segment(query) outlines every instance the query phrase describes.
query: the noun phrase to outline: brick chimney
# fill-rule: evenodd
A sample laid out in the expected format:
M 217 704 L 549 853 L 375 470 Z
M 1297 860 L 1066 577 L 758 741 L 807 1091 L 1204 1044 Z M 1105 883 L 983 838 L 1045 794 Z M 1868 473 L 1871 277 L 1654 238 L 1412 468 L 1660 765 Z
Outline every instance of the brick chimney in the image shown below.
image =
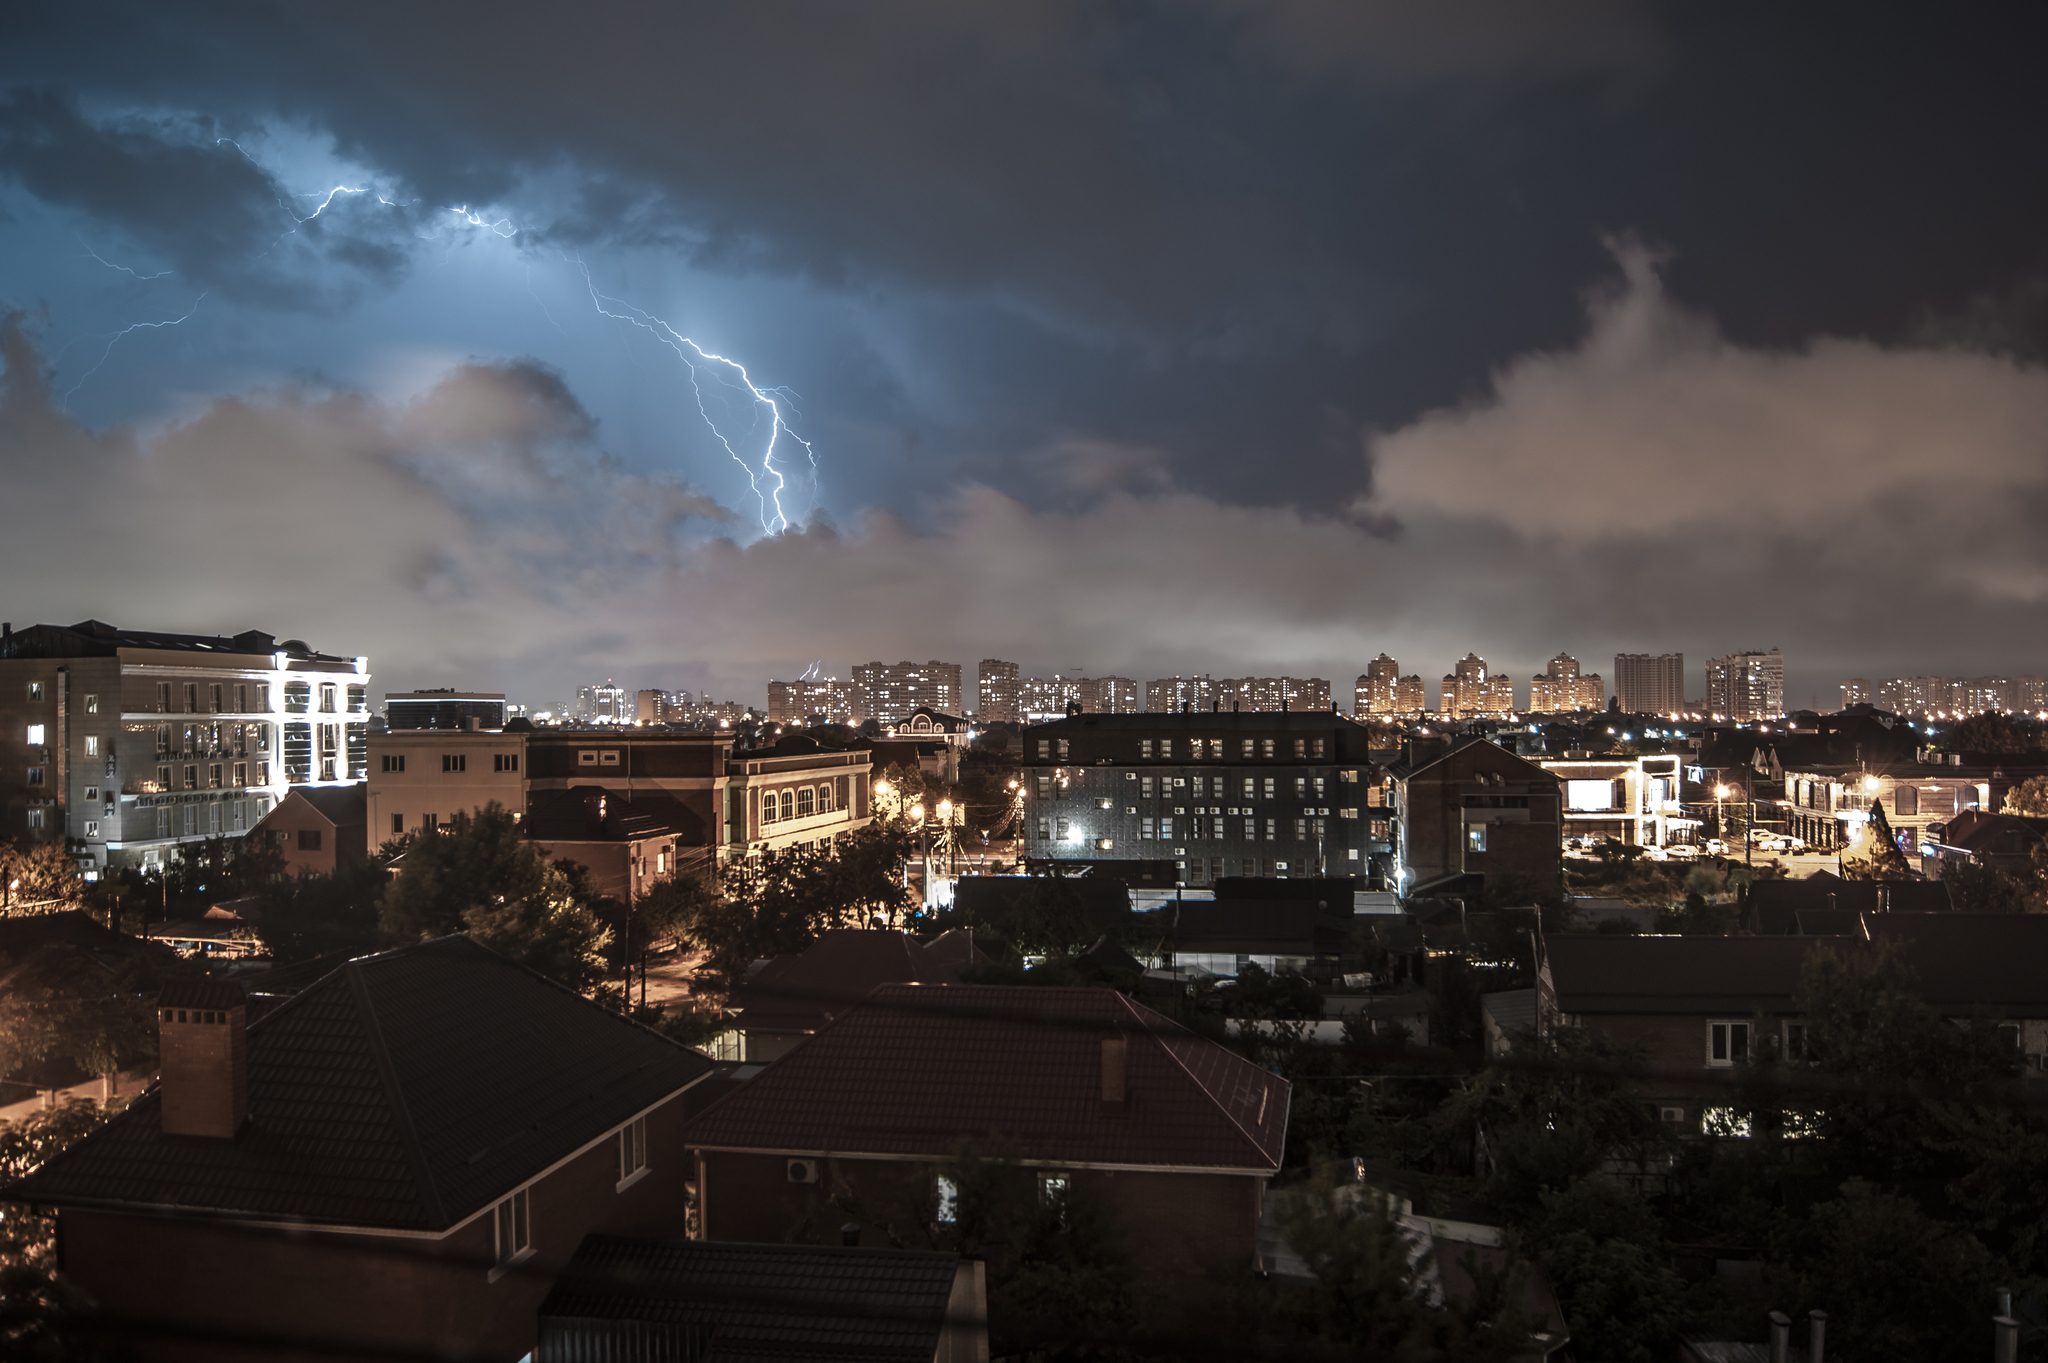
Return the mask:
M 211 979 L 183 979 L 166 982 L 159 995 L 160 1061 L 159 1095 L 161 1130 L 165 1135 L 234 1139 L 247 1118 L 246 996 L 239 985 Z
M 1128 1099 L 1128 1040 L 1122 1037 L 1101 1039 L 1100 1056 L 1101 1101 L 1106 1104 L 1121 1105 Z

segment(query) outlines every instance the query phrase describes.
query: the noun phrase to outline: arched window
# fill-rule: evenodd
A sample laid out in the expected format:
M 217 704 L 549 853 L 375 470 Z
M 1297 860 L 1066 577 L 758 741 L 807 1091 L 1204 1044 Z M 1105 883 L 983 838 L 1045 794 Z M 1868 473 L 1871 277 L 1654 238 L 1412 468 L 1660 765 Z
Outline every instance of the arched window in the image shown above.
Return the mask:
M 766 792 L 762 798 L 761 817 L 764 824 L 776 821 L 778 809 L 776 798 L 774 792 Z
M 794 793 L 789 790 L 785 790 L 781 793 L 780 800 L 781 814 L 782 818 L 787 819 L 794 817 Z
M 823 813 L 833 812 L 834 807 L 834 789 L 829 783 L 818 788 L 818 812 Z
M 796 813 L 798 817 L 809 817 L 815 812 L 814 793 L 813 788 L 805 787 L 798 792 Z

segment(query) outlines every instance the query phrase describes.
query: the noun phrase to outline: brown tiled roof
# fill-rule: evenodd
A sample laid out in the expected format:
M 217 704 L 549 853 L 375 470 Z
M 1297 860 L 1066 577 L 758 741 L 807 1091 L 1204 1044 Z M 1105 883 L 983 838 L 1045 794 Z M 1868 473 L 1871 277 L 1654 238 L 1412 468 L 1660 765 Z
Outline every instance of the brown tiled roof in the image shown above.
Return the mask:
M 1817 944 L 1815 939 L 1790 936 L 1745 937 L 1594 935 L 1555 935 L 1545 939 L 1546 955 L 1560 1010 L 1568 1014 L 1645 1013 L 1699 1015 L 1711 1013 L 1789 1012 L 1806 952 Z
M 6 1198 L 58 1206 L 147 1207 L 324 1224 L 435 1231 L 450 1228 L 550 1165 L 709 1072 L 708 1058 L 637 1026 L 459 936 L 348 962 L 248 1028 L 248 1123 L 235 1140 L 166 1139 L 160 1130 L 160 1098 L 153 1091 L 66 1153 L 1 1192 Z
M 886 985 L 691 1123 L 690 1144 L 707 1148 L 950 1158 L 964 1140 L 1003 1146 L 1020 1159 L 1060 1163 L 1271 1171 L 1282 1159 L 1290 1095 L 1286 1081 L 1109 989 L 980 985 Z M 1112 1105 L 1101 1101 L 1101 1042 L 1112 1037 L 1126 1040 L 1128 1101 Z
M 647 1351 L 635 1357 L 685 1357 L 705 1363 L 733 1360 L 861 1360 L 865 1363 L 927 1363 L 937 1355 L 959 1260 L 957 1254 L 888 1249 L 648 1240 L 588 1235 L 539 1309 L 540 1340 L 534 1357 L 542 1362 L 600 1357 L 591 1347 L 615 1342 L 618 1322 L 634 1322 Z
M 776 957 L 735 992 L 729 1005 L 740 1013 L 740 1026 L 751 1029 L 814 1030 L 865 999 L 877 985 L 889 983 L 953 984 L 958 973 L 904 932 L 867 929 L 834 929 L 825 931 L 802 953 Z

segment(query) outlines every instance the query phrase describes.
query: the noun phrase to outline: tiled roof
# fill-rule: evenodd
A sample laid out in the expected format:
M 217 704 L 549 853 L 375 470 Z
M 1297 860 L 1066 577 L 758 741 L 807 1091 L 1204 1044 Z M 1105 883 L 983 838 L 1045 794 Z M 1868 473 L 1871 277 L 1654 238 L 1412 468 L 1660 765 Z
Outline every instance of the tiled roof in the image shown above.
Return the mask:
M 229 637 L 131 630 L 88 619 L 67 627 L 38 624 L 11 634 L 0 642 L 0 658 L 40 658 L 114 656 L 120 647 L 207 653 L 260 654 L 283 652 L 296 659 L 347 663 L 350 659 L 318 653 L 299 640 L 275 641 L 272 635 L 254 630 Z
M 247 996 L 241 985 L 231 980 L 206 977 L 189 977 L 169 979 L 161 987 L 157 1001 L 158 1008 L 175 1008 L 223 1010 L 246 1006 Z
M 655 1241 L 588 1235 L 541 1306 L 536 1363 L 614 1356 L 581 1351 L 576 1346 L 615 1338 L 607 1323 L 631 1321 L 643 1326 L 635 1335 L 675 1347 L 702 1363 L 734 1359 L 862 1360 L 866 1363 L 929 1363 L 938 1350 L 959 1260 L 956 1254 L 882 1249 L 684 1241 Z M 640 1357 L 669 1356 L 651 1350 Z
M 358 827 L 367 825 L 366 783 L 358 782 L 354 784 L 324 787 L 306 787 L 292 791 L 286 800 L 301 799 L 310 805 L 331 824 L 338 828 Z
M 834 929 L 825 931 L 802 953 L 776 957 L 735 992 L 729 1004 L 740 1013 L 741 1026 L 752 1029 L 814 1030 L 866 998 L 877 985 L 888 983 L 953 984 L 958 972 L 905 933 L 867 929 Z
M 1752 937 L 1589 935 L 1548 936 L 1544 945 L 1560 1011 L 1569 1014 L 1642 1013 L 1696 1015 L 1719 1012 L 1741 1017 L 1752 1011 L 1783 1012 L 1790 1010 L 1806 952 L 1817 944 L 1815 939 L 1786 936 Z
M 1289 1096 L 1287 1082 L 1112 990 L 1045 987 L 886 985 L 691 1123 L 689 1142 L 701 1147 L 951 1157 L 964 1139 L 1005 1145 L 1016 1158 L 1062 1163 L 1273 1170 L 1283 1154 Z M 1105 1105 L 1101 1092 L 1102 1041 L 1113 1037 L 1127 1041 L 1127 1102 Z
M 163 1137 L 158 1094 L 150 1093 L 69 1151 L 3 1192 L 7 1198 L 57 1205 L 146 1206 L 325 1224 L 434 1231 L 450 1228 L 527 1179 L 710 1071 L 709 1059 L 615 1015 L 460 936 L 348 962 L 248 1028 L 248 1124 L 232 1142 Z
M 1885 904 L 1893 912 L 1938 912 L 1952 908 L 1948 887 L 1935 880 L 1853 881 L 1822 872 L 1800 880 L 1758 880 L 1749 887 L 1753 929 L 1758 933 L 1773 934 L 1799 932 L 1799 916 L 1830 911 L 1853 913 L 1876 912 Z
M 2048 1017 L 2048 924 L 2048 914 L 1913 913 L 1866 914 L 1864 922 L 1872 942 L 1896 941 L 1915 977 L 1919 995 L 1936 1008 L 1961 1014 L 1979 1007 L 2011 1017 Z

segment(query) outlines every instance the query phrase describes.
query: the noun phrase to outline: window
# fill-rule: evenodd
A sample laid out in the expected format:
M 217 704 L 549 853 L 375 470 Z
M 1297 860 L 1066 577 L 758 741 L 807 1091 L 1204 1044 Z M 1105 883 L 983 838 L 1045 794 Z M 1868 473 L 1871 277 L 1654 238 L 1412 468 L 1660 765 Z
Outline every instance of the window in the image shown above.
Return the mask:
M 185 683 L 183 689 L 184 712 L 189 713 L 197 713 L 199 709 L 198 683 Z
M 166 808 L 158 808 L 155 812 L 155 836 L 159 838 L 167 838 L 171 835 L 170 830 L 170 811 Z
M 1255 740 L 1248 738 L 1241 740 L 1241 754 L 1244 759 L 1252 759 L 1255 754 Z
M 1041 817 L 1038 821 L 1038 838 L 1041 842 L 1051 840 L 1052 836 L 1051 821 L 1050 817 Z
M 321 713 L 335 713 L 337 709 L 337 687 L 331 683 L 321 683 L 319 690 L 319 709 Z
M 426 813 L 421 816 L 421 830 L 427 832 L 434 832 L 439 830 L 439 819 L 437 813 Z
M 1041 1205 L 1055 1211 L 1057 1220 L 1063 1225 L 1066 1218 L 1066 1211 L 1071 1188 L 1069 1176 L 1063 1173 L 1041 1173 L 1038 1180 Z
M 778 816 L 778 803 L 774 792 L 766 792 L 762 797 L 761 819 L 764 824 L 776 821 Z
M 815 796 L 814 789 L 806 787 L 800 790 L 797 795 L 796 816 L 800 818 L 809 817 L 815 813 Z
M 494 755 L 494 771 L 516 773 L 519 769 L 519 756 L 515 753 L 499 753 Z
M 1149 739 L 1140 740 L 1140 756 L 1144 759 L 1150 759 L 1153 755 L 1153 741 Z
M 395 837 L 403 835 L 403 814 L 395 813 L 390 816 L 391 822 L 391 835 Z
M 42 702 L 45 698 L 45 684 L 40 681 L 29 681 L 27 685 L 27 699 L 31 702 Z
M 935 1200 L 934 1221 L 939 1224 L 950 1225 L 957 1223 L 959 1195 L 957 1182 L 951 1177 L 940 1175 L 935 1178 L 934 1186 Z
M 577 756 L 579 766 L 598 766 L 598 754 L 596 750 L 579 750 Z
M 617 1188 L 621 1189 L 644 1173 L 647 1167 L 646 1122 L 643 1116 L 621 1127 L 617 1140 Z
M 1467 852 L 1482 853 L 1487 851 L 1488 825 L 1481 823 L 1467 825 L 1466 830 Z
M 444 774 L 466 772 L 466 754 L 442 754 L 442 770 Z
M 84 824 L 84 836 L 89 839 L 101 837 L 101 822 L 96 820 L 87 820 Z
M 256 697 L 256 704 L 255 708 L 257 712 L 267 713 L 271 710 L 269 696 L 270 688 L 268 683 L 257 683 L 255 687 Z
M 219 683 L 214 683 L 209 685 L 209 713 L 220 713 L 223 708 L 223 685 Z
M 305 713 L 311 708 L 311 689 L 308 683 L 301 681 L 293 681 L 285 684 L 284 691 L 284 707 L 287 713 Z
M 237 683 L 234 688 L 234 709 L 236 713 L 248 713 L 248 685 L 244 683 Z
M 818 812 L 822 814 L 832 812 L 834 808 L 834 791 L 832 785 L 825 785 L 818 788 Z
M 1210 757 L 1220 760 L 1223 756 L 1224 741 L 1220 739 L 1209 739 Z M 1196 740 L 1198 745 L 1200 740 Z
M 208 769 L 208 789 L 221 789 L 223 778 L 223 763 L 211 763 Z
M 1061 738 L 1056 741 L 1057 755 L 1059 760 L 1063 762 L 1069 759 L 1070 751 L 1069 739 Z
M 531 1251 L 531 1234 L 528 1189 L 522 1188 L 497 1204 L 495 1211 L 496 1260 L 500 1269 L 527 1256 Z
M 270 765 L 267 761 L 261 761 L 256 764 L 256 785 L 267 786 L 271 784 Z
M 31 724 L 26 727 L 26 743 L 30 746 L 44 746 L 46 742 L 46 726 L 42 724 Z
M 99 698 L 97 694 L 89 693 L 84 696 L 84 713 L 89 714 L 99 714 Z
M 88 803 L 99 800 L 99 788 L 95 786 L 86 786 L 84 789 L 83 800 Z
M 38 807 L 26 810 L 27 821 L 26 826 L 32 830 L 39 830 L 45 828 L 45 809 Z
M 1268 738 L 1261 741 L 1261 755 L 1267 759 L 1273 759 L 1276 754 L 1275 739 Z
M 1895 811 L 1899 816 L 1918 816 L 1918 791 L 1915 787 L 1901 786 L 1894 791 Z
M 603 766 L 618 766 L 620 762 L 620 754 L 618 750 L 604 750 L 599 753 L 599 764 Z
M 98 757 L 100 753 L 100 738 L 96 735 L 85 735 L 84 740 L 84 756 L 89 757 Z
M 1069 820 L 1060 817 L 1056 822 L 1056 841 L 1066 841 L 1069 837 Z
M 1293 756 L 1298 759 L 1305 758 L 1307 754 L 1307 740 L 1303 738 L 1295 738 L 1293 742 Z
M 159 765 L 156 769 L 156 780 L 154 784 L 157 791 L 169 791 L 172 787 L 172 767 Z
M 1276 778 L 1266 777 L 1263 783 L 1263 795 L 1268 801 L 1276 797 Z
M 346 700 L 347 710 L 351 713 L 364 713 L 367 709 L 367 687 L 351 685 L 346 688 Z
M 1255 840 L 1257 836 L 1257 820 L 1253 818 L 1244 818 L 1243 823 L 1243 835 L 1246 840 Z
M 198 766 L 194 765 L 186 765 L 183 769 L 183 788 L 190 790 L 198 788 Z
M 318 829 L 299 829 L 297 833 L 297 851 L 321 851 L 322 832 Z
M 1048 759 L 1051 754 L 1050 750 L 1051 746 L 1050 740 L 1041 738 L 1037 742 L 1037 758 L 1042 759 Z
M 1140 798 L 1150 799 L 1153 797 L 1153 779 L 1149 774 L 1140 778 Z
M 244 762 L 236 762 L 233 767 L 233 783 L 237 788 L 248 785 L 248 764 Z
M 780 794 L 780 804 L 781 818 L 790 819 L 795 817 L 795 804 L 793 791 L 785 790 Z
M 1309 837 L 1309 821 L 1305 819 L 1295 819 L 1294 837 L 1296 841 L 1307 841 Z
M 269 751 L 270 726 L 259 724 L 253 727 L 255 738 L 255 747 L 258 752 Z
M 1265 821 L 1265 836 L 1267 841 L 1277 841 L 1277 831 L 1278 819 L 1268 817 Z
M 1154 820 L 1150 817 L 1140 817 L 1140 840 L 1152 840 L 1154 835 Z
M 1805 1023 L 1787 1021 L 1784 1025 L 1783 1055 L 1791 1060 L 1805 1060 L 1807 1055 Z
M 381 754 L 381 770 L 386 773 L 402 773 L 405 769 L 405 754 Z
M 1213 817 L 1212 840 L 1221 841 L 1226 838 L 1225 821 L 1222 817 Z
M 1749 1056 L 1750 1026 L 1748 1022 L 1729 1021 L 1708 1023 L 1708 1067 L 1727 1067 L 1747 1062 Z
M 26 784 L 32 787 L 39 787 L 45 784 L 45 768 L 38 766 L 34 766 L 27 769 Z
M 1255 798 L 1256 784 L 1256 778 L 1247 777 L 1243 779 L 1243 798 L 1249 800 Z

